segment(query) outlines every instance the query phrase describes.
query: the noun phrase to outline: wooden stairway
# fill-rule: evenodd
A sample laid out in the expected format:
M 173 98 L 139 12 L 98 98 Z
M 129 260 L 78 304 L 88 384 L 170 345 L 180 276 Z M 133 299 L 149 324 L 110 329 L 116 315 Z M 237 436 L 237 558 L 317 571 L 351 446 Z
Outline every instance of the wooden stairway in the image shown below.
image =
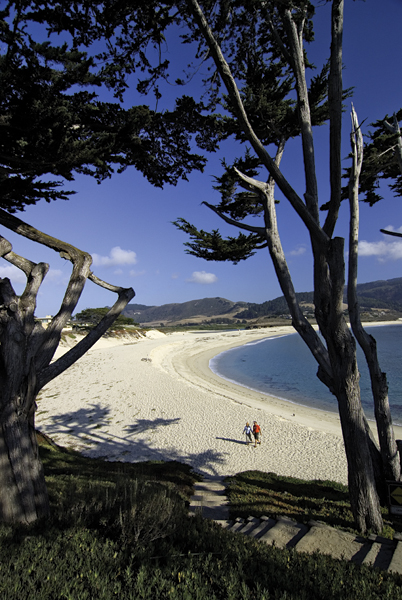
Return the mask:
M 311 553 L 316 552 L 329 555 L 336 558 L 376 567 L 388 571 L 402 574 L 402 535 L 396 533 L 393 540 L 373 535 L 366 538 L 344 531 L 336 529 L 318 521 L 311 521 L 306 525 L 292 520 L 287 517 L 280 517 L 276 519 L 267 517 L 229 520 L 229 506 L 222 477 L 209 478 L 195 484 L 195 493 L 190 501 L 189 514 L 200 514 L 205 518 L 212 519 L 228 530 L 252 537 L 262 542 L 281 548 L 293 548 L 299 552 Z

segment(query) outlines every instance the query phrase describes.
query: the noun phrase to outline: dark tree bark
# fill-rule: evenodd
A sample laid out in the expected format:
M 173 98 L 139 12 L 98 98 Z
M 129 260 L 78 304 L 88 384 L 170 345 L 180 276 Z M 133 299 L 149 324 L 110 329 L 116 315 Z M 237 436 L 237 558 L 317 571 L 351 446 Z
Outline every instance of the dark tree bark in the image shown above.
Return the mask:
M 34 318 L 37 294 L 49 267 L 43 263 L 36 264 L 14 253 L 11 244 L 4 238 L 0 236 L 0 255 L 25 273 L 27 280 L 25 289 L 20 297 L 16 294 L 8 278 L 0 279 L 0 521 L 7 522 L 30 523 L 49 515 L 49 505 L 43 469 L 39 456 L 35 428 L 36 397 L 41 388 L 78 360 L 106 331 L 134 295 L 134 290 L 116 287 L 99 280 L 90 272 L 91 256 L 71 245 L 51 237 L 28 225 L 12 215 L 0 209 L 0 223 L 6 227 L 21 235 L 51 248 L 73 263 L 72 272 L 61 307 L 46 330 Z M 117 301 L 100 323 L 76 346 L 55 362 L 51 362 L 60 340 L 62 330 L 70 319 L 88 279 L 118 294 Z

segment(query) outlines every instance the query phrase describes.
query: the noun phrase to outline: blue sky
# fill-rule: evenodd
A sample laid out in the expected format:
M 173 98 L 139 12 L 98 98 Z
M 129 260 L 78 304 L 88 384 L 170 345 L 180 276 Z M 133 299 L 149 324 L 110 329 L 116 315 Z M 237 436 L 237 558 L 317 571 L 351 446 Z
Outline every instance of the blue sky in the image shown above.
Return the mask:
M 132 302 L 148 305 L 176 303 L 207 297 L 223 297 L 234 301 L 263 302 L 282 295 L 267 253 L 265 249 L 241 264 L 207 262 L 186 254 L 183 244 L 188 239 L 170 223 L 180 216 L 206 230 L 219 228 L 223 235 L 236 235 L 236 230 L 222 223 L 201 201 L 218 202 L 219 198 L 212 188 L 214 175 L 221 175 L 220 159 L 223 155 L 229 160 L 240 153 L 233 143 L 226 143 L 220 155 L 211 155 L 204 173 L 191 173 L 188 181 L 162 190 L 153 188 L 143 177 L 132 169 L 99 185 L 87 177 L 77 177 L 72 186 L 77 192 L 68 202 L 40 203 L 18 214 L 22 220 L 53 236 L 77 246 L 93 255 L 93 271 L 98 277 L 116 285 L 135 288 L 136 296 Z M 400 25 L 402 21 L 402 0 L 356 0 L 345 0 L 344 58 L 344 87 L 354 86 L 353 103 L 365 132 L 368 124 L 402 107 L 402 95 Z M 379 229 L 391 227 L 402 232 L 402 199 L 396 199 L 386 188 L 384 201 L 371 208 L 361 203 L 359 283 L 402 276 L 402 240 L 381 235 Z M 50 269 L 38 297 L 37 317 L 57 313 L 71 269 L 70 264 L 49 250 L 4 230 L 1 234 L 12 242 L 14 251 L 33 260 L 49 262 Z M 312 264 L 307 233 L 287 202 L 283 199 L 278 207 L 278 220 L 284 248 L 297 291 L 312 291 Z M 329 54 L 329 6 L 317 4 L 316 42 L 307 49 L 310 57 L 318 67 Z M 321 204 L 326 201 L 329 193 L 328 158 L 328 128 L 315 129 L 316 158 Z M 299 143 L 297 140 L 285 153 L 281 168 L 299 194 L 303 197 L 304 181 Z M 77 309 L 114 304 L 115 296 L 88 282 Z M 2 260 L 0 276 L 10 278 L 18 294 L 23 290 L 24 276 Z M 348 206 L 344 202 L 337 230 L 338 235 L 347 236 Z M 347 111 L 344 117 L 344 158 L 349 153 L 350 118 Z M 173 59 L 178 51 L 172 41 L 166 49 Z

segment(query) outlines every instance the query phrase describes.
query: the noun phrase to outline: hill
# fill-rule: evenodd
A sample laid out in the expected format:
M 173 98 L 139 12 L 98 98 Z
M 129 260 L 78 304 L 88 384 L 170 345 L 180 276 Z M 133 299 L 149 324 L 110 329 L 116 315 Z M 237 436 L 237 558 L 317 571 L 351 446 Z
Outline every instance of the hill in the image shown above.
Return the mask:
M 159 306 L 149 306 L 137 304 L 129 304 L 122 313 L 145 325 L 199 324 L 204 322 L 213 323 L 236 323 L 243 321 L 253 321 L 278 317 L 289 318 L 289 313 L 286 303 L 285 298 L 282 296 L 260 304 L 241 301 L 235 302 L 220 297 L 199 299 L 182 303 L 176 303 Z M 389 280 L 382 280 L 369 283 L 358 284 L 357 291 L 362 312 L 366 320 L 391 320 L 402 317 L 402 277 Z M 313 318 L 313 292 L 301 292 L 296 295 L 307 316 Z
M 402 277 L 389 280 L 382 280 L 370 283 L 360 284 L 357 286 L 358 292 L 358 296 L 362 306 L 367 308 L 374 307 L 392 309 L 402 311 Z
M 367 283 L 357 285 L 357 293 L 360 305 L 362 311 L 369 311 L 373 309 L 402 312 L 402 277 L 389 280 L 383 280 Z M 261 304 L 254 304 L 250 303 L 247 310 L 242 313 L 242 318 L 251 319 L 272 315 L 288 314 L 288 310 L 285 298 L 282 296 L 273 300 L 265 302 Z M 296 293 L 298 300 L 302 306 L 313 307 L 313 292 Z M 345 288 L 344 297 L 344 302 L 347 303 L 346 292 Z
M 124 315 L 132 318 L 137 322 L 150 324 L 171 323 L 181 322 L 189 320 L 200 319 L 202 320 L 220 317 L 233 319 L 238 312 L 247 308 L 248 303 L 244 302 L 234 302 L 218 297 L 216 298 L 208 298 L 190 301 L 183 303 L 176 303 L 159 306 L 152 306 L 148 307 L 141 305 L 129 304 L 123 312 Z

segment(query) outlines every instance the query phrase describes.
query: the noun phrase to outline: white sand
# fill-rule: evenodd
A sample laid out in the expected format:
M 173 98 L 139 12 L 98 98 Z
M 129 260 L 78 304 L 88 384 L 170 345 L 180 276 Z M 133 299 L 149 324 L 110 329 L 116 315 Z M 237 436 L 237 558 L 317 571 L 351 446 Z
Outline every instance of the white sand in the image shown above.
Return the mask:
M 46 386 L 38 398 L 37 427 L 60 444 L 77 449 L 86 455 L 121 461 L 174 460 L 185 462 L 203 474 L 228 475 L 250 469 L 309 479 L 329 479 L 347 483 L 347 469 L 338 415 L 313 410 L 257 393 L 219 378 L 208 367 L 209 360 L 223 350 L 265 337 L 293 332 L 293 327 L 278 327 L 269 329 L 219 333 L 179 333 L 166 336 L 157 332 L 134 343 L 122 343 L 115 340 L 100 340 L 95 347 L 63 374 Z M 246 421 L 257 420 L 262 427 L 262 445 L 246 447 L 243 431 Z

